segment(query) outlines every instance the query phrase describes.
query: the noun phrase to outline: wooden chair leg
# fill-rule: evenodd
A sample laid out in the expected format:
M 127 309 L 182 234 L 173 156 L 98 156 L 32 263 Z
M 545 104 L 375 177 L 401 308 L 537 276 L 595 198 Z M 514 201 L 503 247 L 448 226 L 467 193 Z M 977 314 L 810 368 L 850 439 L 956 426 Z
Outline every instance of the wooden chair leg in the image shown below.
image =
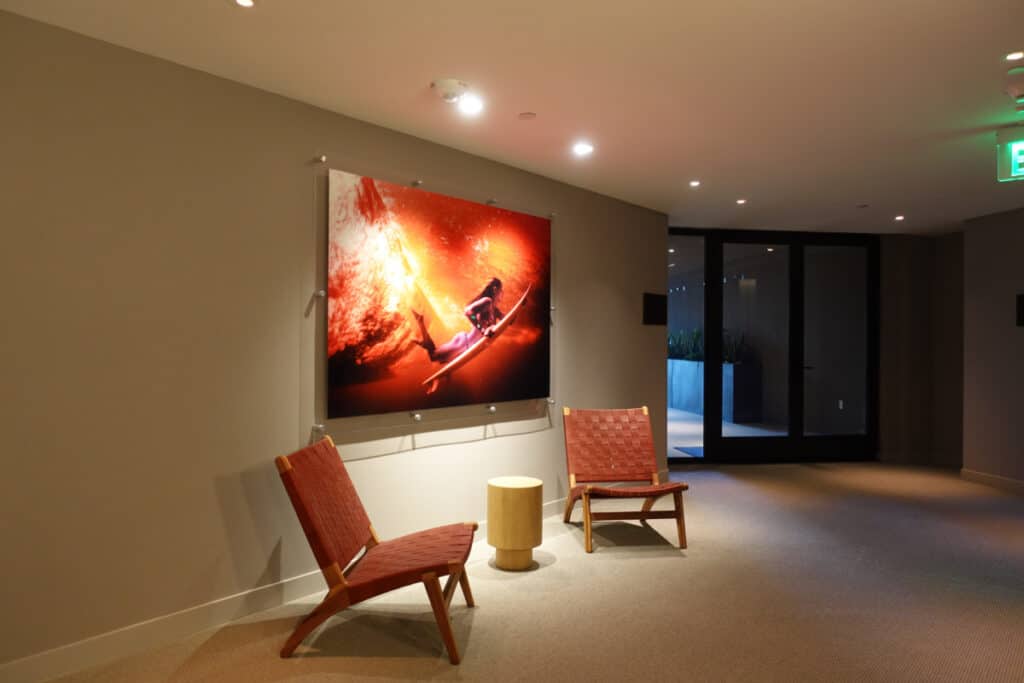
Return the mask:
M 459 579 L 459 583 L 463 593 L 466 603 L 468 607 L 475 607 L 475 603 L 470 586 L 470 585 L 467 573 L 464 568 Z
M 563 519 L 564 523 L 569 523 L 571 518 L 571 514 L 575 504 L 575 498 L 570 494 L 567 496 Z
M 463 570 L 461 564 L 449 562 L 449 575 L 444 585 L 442 593 L 446 609 L 449 609 L 454 594 L 455 588 L 458 584 Z
M 646 513 L 650 511 L 657 498 L 649 497 L 645 499 L 645 500 L 642 506 L 642 512 Z
M 434 615 L 451 663 L 455 665 L 461 663 L 454 637 L 451 623 L 442 588 L 436 573 L 431 572 L 421 576 L 423 581 Z
M 590 496 L 586 493 L 584 493 L 583 498 L 584 525 L 585 543 L 585 549 L 587 553 L 592 553 L 592 530 L 591 507 Z
M 305 638 L 330 617 L 348 606 L 348 595 L 341 593 L 329 593 L 317 607 L 299 623 L 280 651 L 280 656 L 287 659 Z
M 673 494 L 676 512 L 677 530 L 679 542 L 679 546 L 682 550 L 687 548 L 687 543 L 685 527 L 683 503 L 681 491 L 677 491 Z

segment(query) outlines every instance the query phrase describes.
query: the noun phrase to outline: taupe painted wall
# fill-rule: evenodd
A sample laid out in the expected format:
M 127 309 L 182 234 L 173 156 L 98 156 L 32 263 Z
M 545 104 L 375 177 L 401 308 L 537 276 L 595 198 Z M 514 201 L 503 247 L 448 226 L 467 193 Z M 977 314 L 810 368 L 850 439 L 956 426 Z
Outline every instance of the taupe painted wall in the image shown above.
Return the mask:
M 1024 327 L 1015 326 L 1015 297 L 1024 293 L 1024 270 L 1021 266 L 1021 257 L 1024 253 L 1024 209 L 982 218 L 969 222 L 965 235 L 965 261 L 963 453 L 963 466 L 966 470 L 1024 482 L 1024 363 Z
M 4 550 L 4 638 L 0 639 L 0 663 L 316 569 L 273 467 L 272 458 L 306 443 L 319 405 L 317 314 L 305 313 L 323 261 L 325 167 L 310 163 L 315 154 L 327 154 L 330 166 L 398 182 L 423 178 L 427 189 L 540 214 L 558 212 L 553 225 L 553 395 L 559 406 L 650 405 L 662 466 L 665 410 L 664 327 L 641 325 L 641 292 L 665 292 L 666 216 L 498 164 L 0 12 L 0 221 L 3 227 L 0 274 L 4 478 L 0 479 L 0 545 Z M 484 518 L 486 478 L 514 472 L 543 478 L 546 501 L 564 495 L 565 477 L 558 407 L 550 420 L 528 420 L 526 429 L 479 416 L 480 408 L 454 413 L 470 428 L 411 437 L 408 416 L 328 423 L 344 454 L 378 456 L 351 461 L 350 468 L 379 532 L 386 537 L 439 522 Z M 533 406 L 502 406 L 500 415 L 532 415 Z
M 957 416 L 962 394 L 963 357 L 960 351 L 965 321 L 958 311 L 963 310 L 963 239 L 959 233 L 939 236 L 883 236 L 881 243 L 880 380 L 880 460 L 887 462 L 952 467 L 959 467 L 961 460 L 961 421 Z
M 957 232 L 934 237 L 931 296 L 932 336 L 930 343 L 932 355 L 932 464 L 945 467 L 958 468 L 963 465 L 964 330 L 964 232 Z

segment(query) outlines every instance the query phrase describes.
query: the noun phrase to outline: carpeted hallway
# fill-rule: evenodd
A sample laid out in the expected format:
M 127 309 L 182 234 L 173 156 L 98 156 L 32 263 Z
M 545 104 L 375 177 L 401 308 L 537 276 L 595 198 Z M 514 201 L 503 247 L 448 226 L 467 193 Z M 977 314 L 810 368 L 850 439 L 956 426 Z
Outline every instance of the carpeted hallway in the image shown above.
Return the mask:
M 333 619 L 289 660 L 279 660 L 276 652 L 298 618 L 315 604 L 314 597 L 254 616 L 152 652 L 61 679 L 67 683 L 106 682 L 422 680 L 789 681 L 1024 681 L 1024 499 L 960 479 L 952 473 L 864 464 L 723 466 L 672 472 L 692 486 L 686 497 L 689 550 L 676 550 L 673 521 L 656 519 L 648 529 L 631 522 L 595 523 L 595 553 L 584 554 L 580 524 L 565 526 L 558 516 L 547 517 L 536 570 L 513 575 L 493 568 L 483 529 L 468 569 L 479 607 L 468 611 L 457 592 L 451 608 L 463 664 L 449 666 L 422 586 L 413 586 L 367 602 Z

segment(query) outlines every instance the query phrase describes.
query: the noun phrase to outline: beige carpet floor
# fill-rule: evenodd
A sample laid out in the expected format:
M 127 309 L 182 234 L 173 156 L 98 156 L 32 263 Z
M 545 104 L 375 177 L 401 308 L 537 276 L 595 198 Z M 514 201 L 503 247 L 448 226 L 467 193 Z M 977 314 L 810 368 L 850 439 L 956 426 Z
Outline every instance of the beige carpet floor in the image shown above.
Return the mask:
M 632 522 L 597 523 L 593 555 L 583 553 L 581 527 L 547 517 L 534 571 L 508 574 L 492 567 L 493 550 L 482 541 L 473 549 L 468 570 L 479 607 L 467 610 L 458 593 L 453 603 L 453 622 L 464 662 L 457 668 L 448 664 L 422 587 L 414 586 L 365 603 L 329 621 L 291 660 L 280 660 L 276 652 L 295 623 L 316 601 L 317 596 L 242 620 L 173 645 L 60 679 L 64 683 L 97 683 L 445 680 L 483 681 L 1024 681 L 1024 499 L 959 479 L 955 474 L 868 464 L 706 467 L 672 473 L 692 485 L 686 497 L 689 550 L 677 550 L 672 520 L 654 520 L 648 528 Z

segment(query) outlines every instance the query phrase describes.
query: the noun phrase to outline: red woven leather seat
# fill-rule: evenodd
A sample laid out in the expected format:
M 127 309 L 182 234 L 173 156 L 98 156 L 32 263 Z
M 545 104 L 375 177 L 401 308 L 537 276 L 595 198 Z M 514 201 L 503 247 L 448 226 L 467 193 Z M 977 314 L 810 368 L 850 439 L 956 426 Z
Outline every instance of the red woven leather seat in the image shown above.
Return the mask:
M 688 484 L 681 482 L 675 482 L 646 486 L 608 487 L 589 485 L 579 485 L 573 488 L 569 494 L 577 500 L 582 497 L 584 490 L 589 489 L 591 498 L 644 498 L 652 496 L 660 496 L 672 493 L 677 490 L 683 491 L 688 489 Z
M 456 585 L 460 586 L 468 606 L 475 606 L 465 568 L 477 526 L 475 522 L 441 526 L 383 542 L 378 538 L 333 442 L 328 438 L 275 460 L 281 477 L 306 536 L 329 587 L 328 595 L 296 628 L 281 650 L 281 657 L 289 657 L 300 642 L 322 623 L 341 610 L 374 596 L 417 582 L 424 584 L 452 665 L 460 661 L 452 630 L 448 610 Z M 439 579 L 449 576 L 442 590 Z
M 592 521 L 599 520 L 675 518 L 680 548 L 687 548 L 682 495 L 689 485 L 681 482 L 660 483 L 656 463 L 647 406 L 633 409 L 563 409 L 564 429 L 570 490 L 566 503 L 564 521 L 568 524 L 576 501 L 582 499 L 586 552 L 592 552 Z M 641 511 L 591 512 L 591 500 L 601 498 L 645 498 Z M 666 495 L 673 495 L 674 511 L 655 511 L 651 509 L 656 499 Z M 645 485 L 613 487 L 595 485 L 591 483 L 631 482 L 642 481 Z

